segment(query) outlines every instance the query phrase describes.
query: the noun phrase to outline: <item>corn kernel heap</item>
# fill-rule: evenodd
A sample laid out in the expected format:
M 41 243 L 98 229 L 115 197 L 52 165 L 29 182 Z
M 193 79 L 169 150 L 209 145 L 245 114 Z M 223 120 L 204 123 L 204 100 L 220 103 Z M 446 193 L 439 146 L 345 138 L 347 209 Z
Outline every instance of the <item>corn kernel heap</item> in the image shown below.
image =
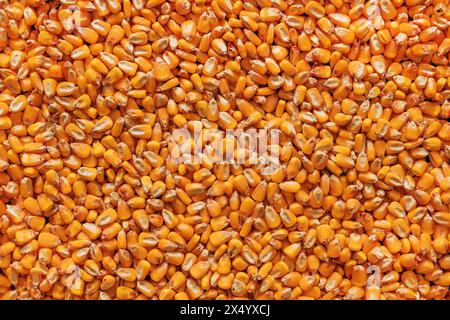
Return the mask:
M 10 299 L 449 299 L 450 272 L 449 235 L 450 217 L 450 66 L 450 0 L 131 0 L 0 0 L 0 298 Z M 280 130 L 279 152 L 281 164 L 272 175 L 263 175 L 258 165 L 215 163 L 204 157 L 200 164 L 178 163 L 168 156 L 174 146 L 166 137 L 177 128 L 191 128 L 201 120 L 205 134 L 212 129 L 261 128 Z

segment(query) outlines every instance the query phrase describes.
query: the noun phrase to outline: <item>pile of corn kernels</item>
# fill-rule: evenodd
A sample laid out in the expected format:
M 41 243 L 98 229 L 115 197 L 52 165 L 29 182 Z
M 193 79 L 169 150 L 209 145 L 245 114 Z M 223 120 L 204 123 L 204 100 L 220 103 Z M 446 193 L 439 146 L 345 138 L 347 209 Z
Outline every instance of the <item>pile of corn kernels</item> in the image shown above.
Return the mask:
M 450 121 L 450 0 L 0 0 L 0 299 L 242 299 L 450 299 Z M 176 144 L 169 138 L 176 128 L 190 130 L 201 122 L 203 133 L 249 128 L 279 131 L 278 151 L 280 164 L 271 174 L 263 174 L 261 163 L 214 162 L 204 156 L 199 163 L 180 162 L 169 156 Z

